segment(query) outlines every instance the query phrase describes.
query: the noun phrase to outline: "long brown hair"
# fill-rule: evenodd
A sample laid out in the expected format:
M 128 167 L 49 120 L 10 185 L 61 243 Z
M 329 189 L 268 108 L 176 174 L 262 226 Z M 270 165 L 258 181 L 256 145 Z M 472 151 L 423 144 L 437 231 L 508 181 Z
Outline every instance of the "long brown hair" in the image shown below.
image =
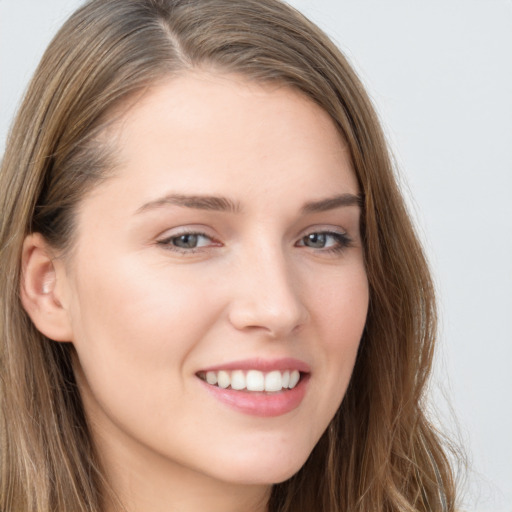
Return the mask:
M 278 0 L 90 0 L 70 18 L 50 44 L 33 79 L 8 140 L 0 175 L 0 365 L 1 440 L 0 511 L 42 512 L 101 511 L 101 492 L 108 487 L 94 451 L 71 364 L 72 345 L 49 341 L 33 327 L 19 300 L 21 246 L 27 234 L 39 231 L 54 247 L 63 250 L 72 246 L 74 213 L 85 193 L 109 172 L 112 154 L 100 136 L 114 110 L 122 101 L 162 79 L 199 66 L 225 73 L 237 73 L 256 81 L 275 81 L 297 89 L 320 105 L 332 117 L 347 142 L 364 200 L 362 231 L 370 290 L 369 312 L 351 383 L 338 412 L 302 469 L 288 481 L 274 486 L 269 511 L 384 512 L 453 512 L 455 491 L 451 468 L 438 436 L 424 414 L 424 388 L 431 369 L 436 330 L 435 294 L 426 262 L 401 197 L 378 119 L 363 87 L 343 55 L 321 31 L 299 13 Z

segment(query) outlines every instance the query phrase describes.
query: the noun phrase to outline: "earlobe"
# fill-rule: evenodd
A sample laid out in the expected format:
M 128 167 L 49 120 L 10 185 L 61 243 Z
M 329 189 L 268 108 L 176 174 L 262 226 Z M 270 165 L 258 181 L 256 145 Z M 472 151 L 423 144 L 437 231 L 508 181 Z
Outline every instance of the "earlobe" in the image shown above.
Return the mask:
M 50 248 L 42 235 L 37 232 L 27 236 L 23 244 L 22 257 L 22 271 L 20 287 L 20 293 L 23 306 L 37 329 L 48 338 L 57 341 L 72 341 L 72 331 L 69 315 L 61 296 L 64 283 L 60 282 L 65 279 L 62 263 L 56 261 Z

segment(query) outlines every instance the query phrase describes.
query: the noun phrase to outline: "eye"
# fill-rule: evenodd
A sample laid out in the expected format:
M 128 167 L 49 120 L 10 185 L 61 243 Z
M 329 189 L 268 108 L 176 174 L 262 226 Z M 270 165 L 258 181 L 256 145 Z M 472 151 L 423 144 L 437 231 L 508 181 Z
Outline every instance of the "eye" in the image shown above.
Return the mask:
M 194 249 L 203 246 L 208 245 L 209 238 L 204 235 L 193 233 L 188 233 L 190 234 L 185 234 L 171 238 L 171 243 L 175 246 L 184 249 Z
M 341 233 L 330 231 L 322 231 L 320 232 L 312 232 L 303 237 L 298 241 L 297 245 L 303 247 L 308 247 L 313 249 L 326 251 L 339 252 L 350 246 L 352 240 L 345 233 Z
M 171 236 L 159 241 L 158 244 L 163 246 L 170 250 L 174 250 L 180 252 L 194 252 L 195 250 L 214 245 L 218 245 L 212 238 L 205 234 L 193 232 L 186 232 L 180 234 Z

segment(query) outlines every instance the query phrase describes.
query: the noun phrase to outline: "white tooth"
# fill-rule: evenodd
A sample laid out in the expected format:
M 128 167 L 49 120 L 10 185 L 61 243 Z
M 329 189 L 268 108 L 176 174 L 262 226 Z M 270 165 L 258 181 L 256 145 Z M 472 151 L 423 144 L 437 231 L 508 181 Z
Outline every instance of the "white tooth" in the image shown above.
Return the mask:
M 290 377 L 289 388 L 292 389 L 296 386 L 299 381 L 300 377 L 300 374 L 298 370 L 293 370 L 290 375 Z
M 255 370 L 251 370 L 247 372 L 246 379 L 246 384 L 247 390 L 252 391 L 264 391 L 265 385 L 265 381 L 263 373 L 260 371 Z
M 206 380 L 208 384 L 213 385 L 217 384 L 217 377 L 216 373 L 212 371 L 208 371 L 207 373 L 206 371 Z
M 232 372 L 231 377 L 231 388 L 235 390 L 240 390 L 245 389 L 246 385 L 246 379 L 243 371 L 239 370 L 236 370 Z
M 270 392 L 281 391 L 282 387 L 282 377 L 280 371 L 272 371 L 267 373 L 265 377 L 265 391 Z
M 222 370 L 218 372 L 217 380 L 218 378 L 218 386 L 222 388 L 227 388 L 231 384 L 231 380 L 228 372 Z
M 285 389 L 289 387 L 290 377 L 290 373 L 287 369 L 282 375 L 282 388 L 286 388 Z

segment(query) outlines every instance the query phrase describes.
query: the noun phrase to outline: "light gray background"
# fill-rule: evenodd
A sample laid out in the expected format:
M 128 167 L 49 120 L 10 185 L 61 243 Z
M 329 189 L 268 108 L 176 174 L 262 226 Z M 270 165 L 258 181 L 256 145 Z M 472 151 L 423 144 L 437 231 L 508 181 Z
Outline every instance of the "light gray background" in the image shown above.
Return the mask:
M 432 401 L 452 432 L 458 430 L 449 410 L 452 405 L 471 463 L 463 509 L 481 512 L 512 512 L 512 19 L 512 0 L 325 0 L 294 0 L 290 1 L 322 27 L 346 53 L 367 86 L 381 116 L 404 179 L 404 188 L 431 260 L 438 287 L 442 319 L 436 376 L 432 386 Z M 3 152 L 8 126 L 28 80 L 50 39 L 67 15 L 82 2 L 75 0 L 0 0 L 0 156 Z

